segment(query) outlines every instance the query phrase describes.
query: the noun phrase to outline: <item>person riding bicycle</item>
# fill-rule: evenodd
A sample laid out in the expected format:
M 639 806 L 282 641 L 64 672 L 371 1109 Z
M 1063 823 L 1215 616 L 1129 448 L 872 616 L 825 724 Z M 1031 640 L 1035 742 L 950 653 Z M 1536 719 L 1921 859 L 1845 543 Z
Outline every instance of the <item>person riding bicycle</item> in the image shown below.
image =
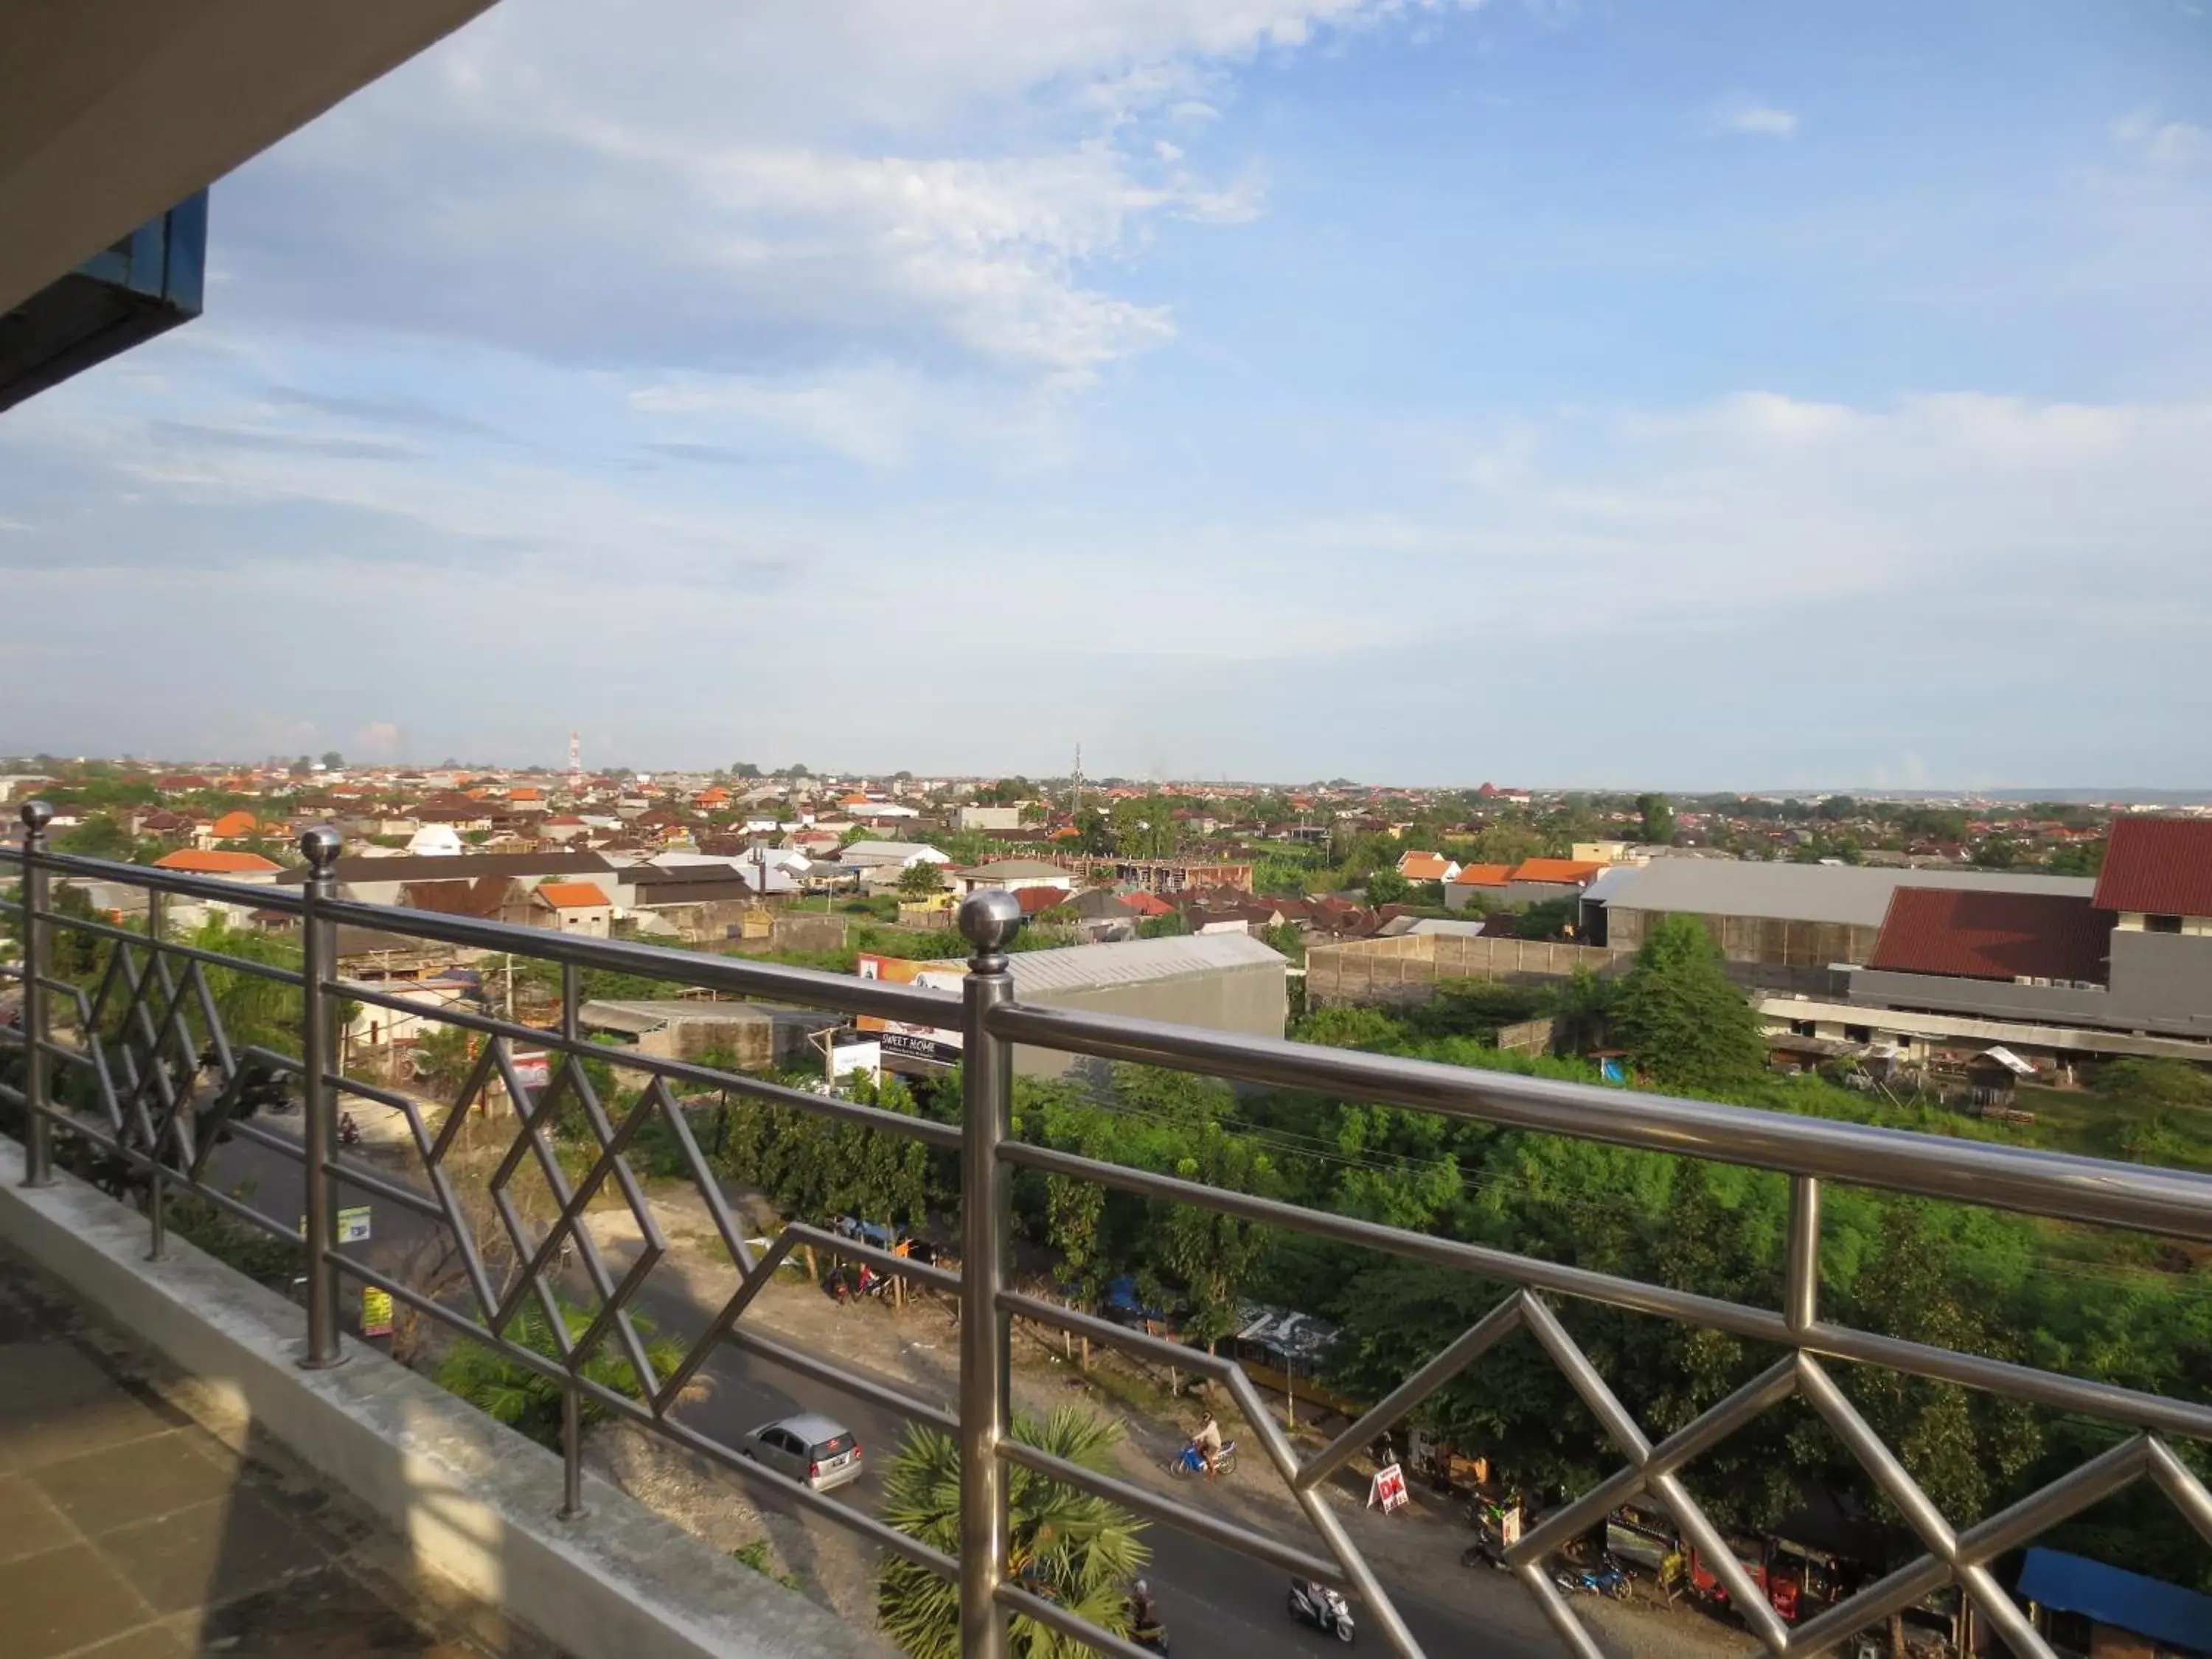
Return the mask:
M 1218 1462 L 1223 1448 L 1223 1438 L 1217 1421 L 1212 1413 L 1206 1413 L 1189 1443 L 1199 1452 L 1205 1464 L 1207 1475 L 1211 1477 L 1217 1474 Z

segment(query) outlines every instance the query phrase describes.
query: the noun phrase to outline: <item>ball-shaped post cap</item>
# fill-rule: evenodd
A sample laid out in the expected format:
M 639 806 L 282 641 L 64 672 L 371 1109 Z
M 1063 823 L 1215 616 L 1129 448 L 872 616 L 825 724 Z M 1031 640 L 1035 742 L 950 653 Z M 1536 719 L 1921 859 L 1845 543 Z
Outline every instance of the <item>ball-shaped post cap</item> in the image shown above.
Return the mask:
M 24 801 L 20 808 L 19 817 L 27 831 L 33 836 L 43 835 L 55 814 L 55 809 L 52 804 L 42 799 L 35 798 Z
M 319 874 L 327 872 L 339 857 L 343 844 L 343 837 L 337 830 L 329 825 L 316 825 L 305 830 L 299 837 L 297 846 L 313 871 Z
M 960 906 L 957 919 L 960 932 L 981 955 L 1000 953 L 1019 931 L 1024 918 L 1019 901 L 1012 892 L 998 888 L 973 892 Z

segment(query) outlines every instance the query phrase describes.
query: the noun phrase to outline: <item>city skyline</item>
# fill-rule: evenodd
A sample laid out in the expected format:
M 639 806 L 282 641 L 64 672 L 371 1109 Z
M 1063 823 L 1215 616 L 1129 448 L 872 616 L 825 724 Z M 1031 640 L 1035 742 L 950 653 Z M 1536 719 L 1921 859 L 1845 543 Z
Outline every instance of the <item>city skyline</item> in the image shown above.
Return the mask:
M 1056 767 L 1070 732 L 1128 775 L 1659 776 L 1688 786 L 1982 786 L 2031 775 L 2212 782 L 2212 677 L 2203 674 L 2212 428 L 2212 21 L 2166 1 L 1762 14 L 1724 7 L 1398 6 L 1359 0 L 1064 0 L 1052 29 L 996 0 L 912 12 L 882 0 L 791 14 L 664 0 L 615 40 L 593 7 L 501 8 L 216 186 L 204 317 L 15 411 L 0 434 L 0 657 L 9 679 L 0 747 L 557 756 L 568 726 L 646 770 L 737 752 L 802 754 L 819 731 L 858 769 Z

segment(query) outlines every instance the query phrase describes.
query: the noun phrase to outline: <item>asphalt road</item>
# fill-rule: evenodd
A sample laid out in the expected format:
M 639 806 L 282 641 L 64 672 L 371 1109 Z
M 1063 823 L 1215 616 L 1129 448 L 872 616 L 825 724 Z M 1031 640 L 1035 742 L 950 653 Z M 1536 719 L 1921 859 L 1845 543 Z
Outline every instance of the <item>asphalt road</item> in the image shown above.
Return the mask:
M 1157 1524 L 1147 1534 L 1154 1560 L 1147 1574 L 1175 1651 L 1188 1659 L 1267 1653 L 1343 1651 L 1338 1639 L 1291 1621 L 1285 1610 L 1288 1575 L 1204 1540 Z M 881 1475 L 904 1424 L 863 1399 L 817 1383 L 765 1358 L 725 1346 L 702 1370 L 709 1389 L 675 1413 L 685 1425 L 733 1446 L 753 1428 L 800 1410 L 819 1410 L 843 1422 L 861 1441 L 869 1473 L 831 1494 L 833 1499 L 872 1513 L 881 1498 Z M 1496 1603 L 1495 1614 L 1479 1618 L 1439 1605 L 1385 1574 L 1384 1585 L 1428 1656 L 1479 1654 L 1505 1659 L 1558 1659 L 1565 1650 L 1522 1589 L 1488 1569 L 1473 1569 L 1486 1580 L 1480 1594 Z M 297 1218 L 303 1185 L 299 1164 L 264 1146 L 234 1140 L 219 1150 L 210 1175 L 224 1188 L 250 1179 L 253 1207 L 280 1221 Z M 347 1248 L 374 1261 L 429 1234 L 434 1223 L 352 1188 L 342 1202 L 372 1205 L 374 1233 L 368 1245 Z M 668 1285 L 648 1282 L 636 1300 L 662 1334 L 688 1342 L 713 1315 Z M 807 1514 L 773 1491 L 755 1492 L 758 1508 L 793 1516 L 804 1528 L 810 1547 L 823 1555 L 865 1561 L 866 1547 L 832 1522 Z M 1360 1629 L 1354 1648 L 1385 1648 L 1371 1627 Z M 1189 1486 L 1191 1503 L 1206 1502 L 1203 1483 Z M 900 1380 L 872 1374 L 871 1380 L 898 1388 Z M 792 1561 L 802 1576 L 816 1563 Z

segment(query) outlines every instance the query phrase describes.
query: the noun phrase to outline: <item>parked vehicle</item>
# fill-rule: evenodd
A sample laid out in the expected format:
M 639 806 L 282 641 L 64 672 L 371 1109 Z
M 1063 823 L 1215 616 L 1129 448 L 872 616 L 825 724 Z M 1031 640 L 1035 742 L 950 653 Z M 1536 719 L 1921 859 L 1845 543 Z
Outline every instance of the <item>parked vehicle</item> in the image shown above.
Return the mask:
M 1316 1581 L 1295 1579 L 1291 1583 L 1287 1604 L 1290 1616 L 1296 1621 L 1312 1625 L 1325 1633 L 1334 1634 L 1343 1643 L 1349 1644 L 1355 1638 L 1352 1616 L 1346 1598 L 1339 1592 Z
M 360 1144 L 362 1132 L 350 1113 L 341 1113 L 337 1125 L 337 1139 L 340 1145 L 349 1146 Z
M 1186 1444 L 1170 1467 L 1170 1473 L 1178 1478 L 1194 1476 L 1205 1477 L 1207 1472 L 1205 1457 L 1193 1441 Z M 1215 1462 L 1214 1474 L 1224 1476 L 1233 1473 L 1236 1466 L 1237 1441 L 1224 1441 Z
M 860 1478 L 863 1473 L 863 1450 L 856 1437 L 838 1423 L 820 1413 L 803 1413 L 764 1425 L 752 1431 L 741 1443 L 740 1455 L 823 1492 Z
M 1607 1556 L 1593 1567 L 1570 1562 L 1564 1563 L 1553 1574 L 1553 1583 L 1567 1594 L 1598 1593 L 1617 1600 L 1626 1599 L 1629 1592 L 1628 1578 L 1618 1563 Z

